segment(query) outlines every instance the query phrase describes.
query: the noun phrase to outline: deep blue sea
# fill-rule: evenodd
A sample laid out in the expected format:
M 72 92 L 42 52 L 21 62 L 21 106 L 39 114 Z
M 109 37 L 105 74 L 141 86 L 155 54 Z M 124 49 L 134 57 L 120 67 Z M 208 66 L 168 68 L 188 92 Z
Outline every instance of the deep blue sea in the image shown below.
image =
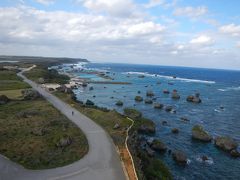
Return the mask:
M 230 136 L 240 143 L 240 71 L 221 70 L 194 68 L 144 65 L 120 64 L 104 64 L 90 63 L 84 66 L 90 70 L 106 71 L 110 72 L 110 76 L 114 78 L 114 81 L 131 82 L 131 85 L 90 84 L 95 88 L 90 92 L 89 87 L 85 88 L 81 87 L 75 91 L 79 100 L 84 101 L 88 99 L 94 101 L 96 105 L 116 110 L 122 112 L 125 107 L 133 107 L 141 111 L 145 117 L 152 119 L 157 126 L 157 132 L 155 136 L 163 141 L 172 150 L 176 149 L 184 151 L 188 155 L 189 163 L 185 167 L 177 165 L 167 153 L 157 156 L 162 159 L 170 169 L 176 179 L 189 179 L 193 180 L 218 179 L 240 179 L 240 158 L 236 159 L 231 157 L 226 153 L 218 149 L 211 143 L 204 143 L 192 140 L 191 135 L 191 129 L 193 125 L 200 124 L 213 136 L 224 135 Z M 141 91 L 141 97 L 146 98 L 146 90 L 151 90 L 155 93 L 156 101 L 165 105 L 172 105 L 176 110 L 176 114 L 169 113 L 164 110 L 154 109 L 152 105 L 148 105 L 143 102 L 136 103 L 134 99 L 138 91 Z M 186 102 L 186 97 L 195 93 L 199 91 L 202 101 L 199 105 Z M 171 91 L 175 88 L 181 96 L 180 100 L 173 100 L 170 95 L 162 94 L 163 89 L 167 89 Z M 80 73 L 76 73 L 77 76 L 90 78 L 93 80 L 103 80 L 95 75 L 89 75 Z M 206 155 L 213 160 L 208 163 L 199 161 L 200 155 Z M 119 107 L 114 105 L 118 99 L 124 102 L 124 107 Z M 179 134 L 171 134 L 171 128 L 177 128 L 180 130 Z M 186 116 L 190 121 L 185 123 L 179 119 Z M 139 74 L 144 74 L 146 78 L 139 78 Z M 168 122 L 167 126 L 162 125 L 163 120 Z M 224 109 L 220 108 L 223 105 Z M 178 78 L 171 78 L 174 76 Z

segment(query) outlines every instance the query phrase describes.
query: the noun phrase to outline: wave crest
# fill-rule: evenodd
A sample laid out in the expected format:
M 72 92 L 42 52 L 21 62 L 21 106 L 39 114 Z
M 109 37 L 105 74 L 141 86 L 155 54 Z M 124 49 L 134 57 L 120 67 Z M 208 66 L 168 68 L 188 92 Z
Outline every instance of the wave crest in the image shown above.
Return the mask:
M 156 74 L 150 74 L 147 72 L 125 72 L 122 74 L 133 74 L 142 75 L 154 77 L 158 77 L 172 80 L 176 80 L 188 82 L 204 83 L 210 84 L 214 84 L 216 82 L 214 81 L 200 80 L 196 79 L 180 78 L 178 77 L 174 78 L 176 77 L 162 75 Z

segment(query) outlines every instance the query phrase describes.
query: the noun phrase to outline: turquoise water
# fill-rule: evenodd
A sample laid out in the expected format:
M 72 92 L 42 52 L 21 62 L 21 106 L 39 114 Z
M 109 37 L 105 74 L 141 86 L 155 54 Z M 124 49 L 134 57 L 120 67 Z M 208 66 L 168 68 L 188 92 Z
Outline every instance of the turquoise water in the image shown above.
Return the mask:
M 87 64 L 87 68 L 110 71 L 110 75 L 116 81 L 131 82 L 131 85 L 92 84 L 85 88 L 81 87 L 75 91 L 78 99 L 84 101 L 88 99 L 94 101 L 96 105 L 116 110 L 122 112 L 125 107 L 133 107 L 143 112 L 143 115 L 153 120 L 157 126 L 157 132 L 155 136 L 167 144 L 168 148 L 173 150 L 178 149 L 184 151 L 187 155 L 190 163 L 185 167 L 177 165 L 167 153 L 158 155 L 167 165 L 171 170 L 174 175 L 175 179 L 239 179 L 240 175 L 240 159 L 236 159 L 231 157 L 226 153 L 218 149 L 211 143 L 203 143 L 191 140 L 191 128 L 196 124 L 201 124 L 212 136 L 225 135 L 229 135 L 240 143 L 240 71 L 234 71 L 172 67 L 137 65 L 115 64 Z M 168 105 L 172 105 L 176 110 L 176 114 L 172 114 L 162 110 L 154 109 L 152 105 L 147 105 L 143 102 L 135 103 L 134 98 L 139 90 L 141 91 L 140 97 L 146 98 L 146 91 L 151 90 L 155 93 L 156 101 Z M 186 102 L 186 96 L 199 92 L 202 100 L 202 104 L 194 104 Z M 180 100 L 173 100 L 170 95 L 162 94 L 163 89 L 167 89 L 171 91 L 176 88 L 181 96 Z M 202 155 L 206 155 L 213 160 L 209 163 L 202 163 L 197 159 Z M 119 107 L 115 106 L 116 100 L 120 100 L 124 102 L 124 107 Z M 180 134 L 171 134 L 171 128 L 179 128 Z M 188 118 L 190 122 L 183 122 L 179 119 L 184 116 Z M 169 123 L 166 127 L 161 124 L 164 119 Z M 145 78 L 138 78 L 139 74 L 145 74 Z M 89 86 L 93 86 L 95 90 L 89 91 Z M 177 76 L 176 80 L 171 76 Z M 225 109 L 220 109 L 221 105 Z

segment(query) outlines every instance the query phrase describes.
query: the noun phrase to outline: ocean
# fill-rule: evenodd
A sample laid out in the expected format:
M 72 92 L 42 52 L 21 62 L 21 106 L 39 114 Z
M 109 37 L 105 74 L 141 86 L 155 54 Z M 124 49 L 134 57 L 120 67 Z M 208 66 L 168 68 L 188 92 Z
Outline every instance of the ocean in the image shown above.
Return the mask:
M 228 154 L 216 148 L 213 143 L 204 143 L 192 140 L 191 135 L 191 130 L 194 125 L 199 124 L 214 137 L 221 135 L 228 135 L 240 143 L 240 71 L 193 68 L 144 65 L 100 63 L 90 63 L 85 65 L 85 69 L 107 72 L 114 79 L 113 81 L 129 82 L 132 83 L 128 85 L 98 84 L 91 84 L 86 88 L 80 87 L 74 91 L 80 101 L 92 100 L 98 106 L 116 110 L 122 113 L 125 107 L 132 107 L 141 111 L 144 116 L 154 121 L 157 127 L 157 131 L 155 136 L 165 143 L 169 149 L 176 150 L 181 150 L 187 154 L 188 158 L 188 165 L 184 167 L 177 164 L 173 161 L 171 155 L 166 154 L 158 154 L 156 157 L 162 159 L 169 168 L 176 179 L 197 179 L 201 180 L 210 179 L 239 179 L 240 175 L 240 159 L 233 158 Z M 153 105 L 142 102 L 134 102 L 135 95 L 141 95 L 145 99 L 147 90 L 151 90 L 155 93 L 156 102 L 173 106 L 177 113 L 169 113 L 164 110 L 154 109 Z M 199 93 L 203 103 L 198 104 L 188 103 L 185 98 L 189 95 L 193 95 L 197 92 Z M 182 97 L 178 100 L 173 100 L 170 94 L 163 94 L 163 89 L 168 89 L 171 93 L 175 88 Z M 100 81 L 103 79 L 93 74 L 85 74 L 77 72 L 74 75 Z M 200 160 L 201 155 L 206 155 L 211 159 L 205 163 Z M 179 134 L 172 134 L 171 128 L 179 128 Z M 114 104 L 119 100 L 123 101 L 123 107 L 119 107 Z M 185 122 L 181 121 L 181 117 L 187 117 L 190 122 Z M 169 125 L 162 125 L 162 121 L 167 121 Z M 89 91 L 89 86 L 93 86 L 94 90 Z M 144 78 L 139 78 L 138 75 L 144 75 Z M 65 65 L 67 71 L 69 65 Z

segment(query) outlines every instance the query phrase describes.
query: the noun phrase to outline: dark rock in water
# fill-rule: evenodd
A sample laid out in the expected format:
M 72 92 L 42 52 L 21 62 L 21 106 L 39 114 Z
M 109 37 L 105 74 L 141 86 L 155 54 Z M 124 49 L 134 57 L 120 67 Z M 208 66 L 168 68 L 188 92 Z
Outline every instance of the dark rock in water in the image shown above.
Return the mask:
M 161 152 L 165 152 L 167 149 L 167 147 L 164 143 L 157 139 L 154 139 L 151 145 L 151 148 L 156 151 Z
M 171 131 L 172 133 L 177 134 L 179 133 L 179 129 L 175 128 L 174 127 Z
M 152 104 L 154 102 L 150 99 L 145 99 L 145 104 Z
M 171 106 L 166 106 L 165 109 L 165 111 L 169 112 L 173 110 L 173 107 Z
M 180 95 L 178 94 L 177 90 L 173 90 L 172 95 L 172 99 L 180 99 Z
M 87 87 L 88 84 L 85 82 L 83 82 L 82 85 L 83 87 Z
M 205 142 L 210 142 L 212 140 L 212 136 L 208 134 L 209 133 L 205 131 L 202 126 L 199 125 L 195 125 L 192 129 L 192 138 L 195 139 Z
M 116 105 L 119 106 L 123 106 L 123 102 L 119 100 L 119 101 L 116 102 Z
M 117 123 L 116 123 L 113 128 L 114 129 L 119 129 L 120 127 L 121 126 Z
M 142 93 L 140 92 L 142 91 L 138 91 L 138 94 Z
M 165 89 L 163 91 L 164 94 L 169 94 L 170 93 L 169 90 Z
M 64 147 L 68 146 L 72 143 L 72 139 L 69 137 L 64 137 L 60 139 L 59 142 L 56 143 L 56 146 L 59 147 L 63 148 Z
M 155 109 L 162 109 L 163 108 L 163 104 L 157 103 L 155 103 L 154 106 Z
M 185 122 L 189 122 L 190 120 L 186 117 L 181 117 L 180 119 Z
M 135 98 L 135 102 L 136 101 L 140 102 L 144 100 L 143 99 L 141 96 L 136 96 Z
M 169 156 L 172 152 L 172 150 L 170 148 L 168 151 Z
M 144 124 L 140 126 L 138 130 L 139 133 L 146 134 L 154 134 L 156 130 L 156 128 L 155 124 Z
M 0 95 L 0 105 L 8 104 L 7 103 L 11 100 L 5 95 Z
M 214 141 L 215 145 L 221 149 L 225 151 L 229 152 L 237 148 L 238 146 L 237 142 L 235 142 L 232 138 L 225 136 L 221 136 L 223 137 L 217 137 Z
M 152 145 L 154 140 L 156 140 L 152 137 L 151 137 L 147 139 L 146 143 L 150 146 Z
M 147 96 L 151 97 L 155 95 L 154 94 L 152 91 L 148 90 L 146 93 L 146 97 Z
M 97 97 L 95 96 L 97 95 L 93 95 L 93 98 Z
M 202 156 L 201 157 L 202 161 L 206 161 L 210 159 L 205 155 L 204 155 Z
M 147 147 L 146 146 L 145 150 L 148 156 L 150 157 L 154 157 L 155 153 L 154 152 L 151 148 Z
M 25 89 L 27 90 L 22 90 L 22 93 L 24 100 L 34 100 L 42 96 L 36 91 L 31 89 Z
M 88 98 L 85 104 L 88 106 L 94 106 L 94 102 L 93 102 L 90 100 Z
M 238 149 L 233 149 L 233 151 L 232 149 L 230 153 L 232 157 L 240 157 L 240 151 Z
M 129 117 L 133 119 L 141 118 L 142 117 L 142 113 L 138 111 L 135 109 L 129 108 L 125 108 L 124 110 L 124 114 Z
M 162 121 L 162 125 L 167 125 L 167 121 Z
M 175 161 L 180 164 L 185 165 L 187 162 L 187 158 L 186 154 L 181 151 L 177 150 L 173 152 L 172 156 Z
M 197 103 L 201 103 L 202 101 L 199 96 L 200 96 L 199 93 L 196 93 L 194 97 L 193 95 L 188 96 L 186 100 L 189 102 Z
M 91 86 L 89 89 L 90 91 L 95 89 Z

